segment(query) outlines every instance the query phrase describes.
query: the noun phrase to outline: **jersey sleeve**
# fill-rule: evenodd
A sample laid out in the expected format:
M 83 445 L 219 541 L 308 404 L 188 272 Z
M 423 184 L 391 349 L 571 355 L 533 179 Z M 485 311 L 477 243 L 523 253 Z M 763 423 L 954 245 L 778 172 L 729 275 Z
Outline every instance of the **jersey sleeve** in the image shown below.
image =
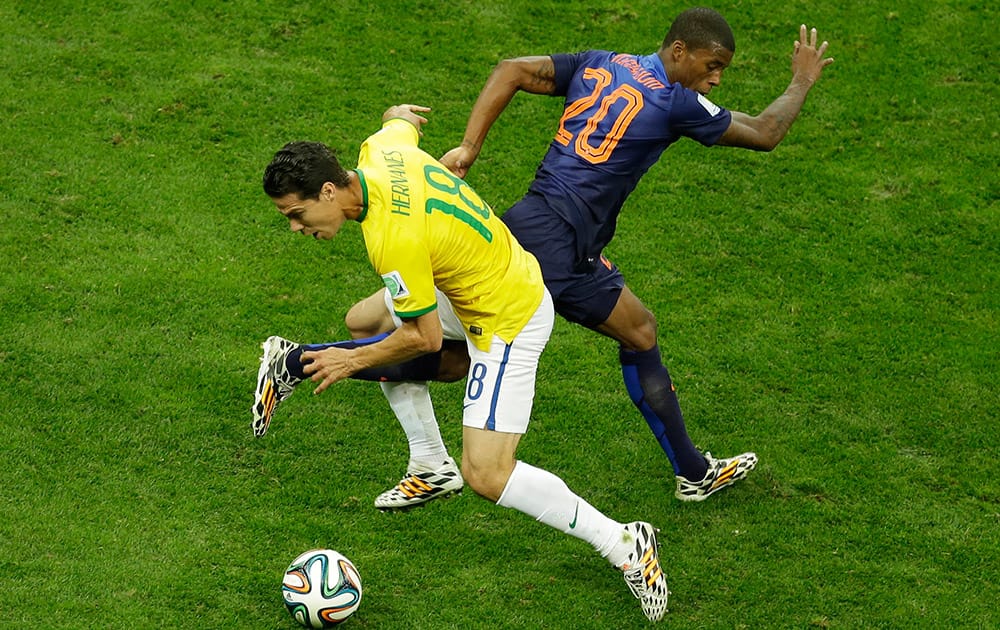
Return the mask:
M 704 96 L 692 90 L 685 88 L 675 90 L 671 111 L 670 126 L 681 135 L 691 138 L 706 146 L 711 146 L 717 143 L 720 138 L 730 125 L 732 116 L 730 111 L 711 102 Z
M 417 317 L 432 311 L 437 307 L 435 288 L 430 254 L 423 242 L 397 230 L 387 242 L 380 261 L 375 262 L 375 266 L 393 301 L 393 310 L 402 319 Z
M 587 54 L 586 52 L 567 54 L 556 54 L 550 55 L 555 69 L 555 90 L 553 95 L 562 97 L 566 96 L 570 82 L 580 64 Z

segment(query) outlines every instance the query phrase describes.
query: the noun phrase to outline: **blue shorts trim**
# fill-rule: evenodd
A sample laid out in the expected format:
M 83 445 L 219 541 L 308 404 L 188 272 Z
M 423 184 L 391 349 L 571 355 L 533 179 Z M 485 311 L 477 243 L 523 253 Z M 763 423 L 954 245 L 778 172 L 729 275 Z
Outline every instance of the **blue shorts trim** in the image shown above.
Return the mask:
M 491 431 L 495 430 L 496 424 L 496 414 L 502 381 L 509 358 L 512 345 L 507 343 L 504 351 L 503 358 L 500 364 L 494 386 L 489 415 L 485 429 Z

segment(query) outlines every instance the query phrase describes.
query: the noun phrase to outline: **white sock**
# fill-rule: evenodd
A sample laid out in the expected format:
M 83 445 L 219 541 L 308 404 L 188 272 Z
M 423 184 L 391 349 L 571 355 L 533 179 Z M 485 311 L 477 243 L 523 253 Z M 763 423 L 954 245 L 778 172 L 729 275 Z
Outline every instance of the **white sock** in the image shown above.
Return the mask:
M 380 382 L 380 386 L 408 439 L 410 454 L 409 471 L 415 466 L 436 468 L 449 457 L 446 447 L 442 439 L 436 419 L 427 384 L 420 382 Z
M 608 556 L 617 549 L 624 525 L 609 518 L 571 491 L 562 479 L 549 472 L 518 460 L 497 504 L 501 506 L 516 509 L 555 529 L 588 542 L 603 556 L 617 566 L 623 561 L 617 562 Z

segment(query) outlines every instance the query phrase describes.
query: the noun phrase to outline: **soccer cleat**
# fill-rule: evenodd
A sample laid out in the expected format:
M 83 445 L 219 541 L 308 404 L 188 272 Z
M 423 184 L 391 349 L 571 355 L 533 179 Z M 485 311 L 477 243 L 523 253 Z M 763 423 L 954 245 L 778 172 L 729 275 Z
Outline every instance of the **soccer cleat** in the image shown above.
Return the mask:
M 285 364 L 285 360 L 290 352 L 300 345 L 278 336 L 271 336 L 262 344 L 263 354 L 258 372 L 254 403 L 252 407 L 253 420 L 251 425 L 255 436 L 260 437 L 266 433 L 277 405 L 293 393 L 294 387 L 302 380 L 291 375 Z
M 453 459 L 449 457 L 441 466 L 435 469 L 417 467 L 407 472 L 406 476 L 393 488 L 379 495 L 374 502 L 376 508 L 383 511 L 392 510 L 404 510 L 420 505 L 437 498 L 442 498 L 460 492 L 464 486 L 464 481 L 458 468 Z
M 709 452 L 705 454 L 708 465 L 708 471 L 702 480 L 693 482 L 681 476 L 676 477 L 677 485 L 675 495 L 678 500 L 691 502 L 704 500 L 712 494 L 744 478 L 757 464 L 758 459 L 755 453 L 749 452 L 727 459 L 714 459 Z
M 622 542 L 635 547 L 629 553 L 626 561 L 622 566 L 625 581 L 632 593 L 639 599 L 644 613 L 650 621 L 659 621 L 666 612 L 669 593 L 666 577 L 660 566 L 658 556 L 658 544 L 656 538 L 656 530 L 651 524 L 643 522 L 634 522 L 626 525 L 622 536 Z

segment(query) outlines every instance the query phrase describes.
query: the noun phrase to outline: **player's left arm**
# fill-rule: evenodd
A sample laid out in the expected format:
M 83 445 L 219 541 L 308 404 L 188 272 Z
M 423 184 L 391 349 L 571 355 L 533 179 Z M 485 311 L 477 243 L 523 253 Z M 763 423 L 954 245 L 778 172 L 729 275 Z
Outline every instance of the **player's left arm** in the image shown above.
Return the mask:
M 773 150 L 784 138 L 800 112 L 810 89 L 820 77 L 823 69 L 835 60 L 824 57 L 829 44 L 825 40 L 817 48 L 817 32 L 815 28 L 808 32 L 806 25 L 801 25 L 799 39 L 795 42 L 792 58 L 793 77 L 786 91 L 757 116 L 733 111 L 730 125 L 716 144 L 765 151 Z
M 363 369 L 402 362 L 420 355 L 440 350 L 444 338 L 439 317 L 436 309 L 417 317 L 403 320 L 403 324 L 381 341 L 354 349 L 331 348 L 302 353 L 303 371 L 317 385 L 313 394 L 318 394 L 334 383 L 349 377 Z

